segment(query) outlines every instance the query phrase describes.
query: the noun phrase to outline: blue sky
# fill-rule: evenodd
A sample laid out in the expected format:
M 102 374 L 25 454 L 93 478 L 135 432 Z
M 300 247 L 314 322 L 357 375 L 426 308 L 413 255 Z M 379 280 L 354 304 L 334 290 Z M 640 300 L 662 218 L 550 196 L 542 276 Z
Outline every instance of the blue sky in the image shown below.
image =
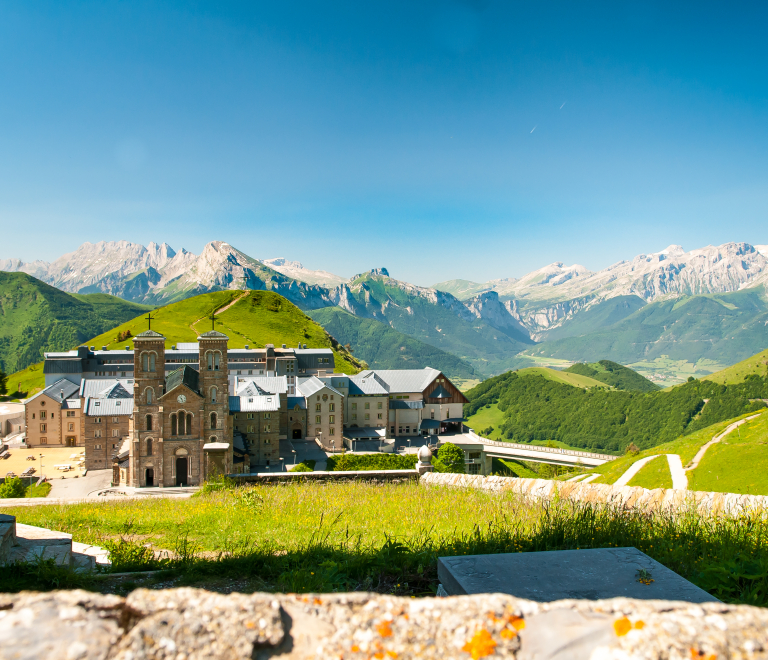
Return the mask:
M 768 243 L 768 41 L 764 36 L 768 6 L 755 3 L 518 3 L 489 0 L 450 2 L 35 2 L 0 3 L 0 258 L 52 259 L 88 240 L 162 241 L 197 252 L 210 240 L 225 240 L 257 258 L 282 256 L 347 276 L 377 266 L 387 266 L 393 276 L 424 285 L 451 278 L 486 279 L 521 275 L 556 260 L 596 268 L 677 242 L 687 249 L 730 241 Z

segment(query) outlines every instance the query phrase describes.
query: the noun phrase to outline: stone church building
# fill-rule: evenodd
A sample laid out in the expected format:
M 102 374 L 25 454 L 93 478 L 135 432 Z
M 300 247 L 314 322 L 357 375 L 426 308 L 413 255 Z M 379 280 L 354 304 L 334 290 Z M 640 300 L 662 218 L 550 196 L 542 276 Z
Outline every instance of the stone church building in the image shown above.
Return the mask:
M 113 463 L 114 483 L 133 487 L 199 485 L 216 474 L 227 474 L 233 472 L 233 452 L 232 429 L 229 410 L 228 375 L 228 337 L 217 331 L 209 331 L 198 338 L 199 352 L 198 370 L 186 365 L 166 373 L 165 337 L 151 329 L 134 337 L 134 407 L 130 432 Z

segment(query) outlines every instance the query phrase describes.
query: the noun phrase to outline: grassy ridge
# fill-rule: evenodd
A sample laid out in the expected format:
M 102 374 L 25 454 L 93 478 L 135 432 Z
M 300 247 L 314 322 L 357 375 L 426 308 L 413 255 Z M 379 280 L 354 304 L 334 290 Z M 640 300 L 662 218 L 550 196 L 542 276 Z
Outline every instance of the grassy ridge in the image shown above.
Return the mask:
M 706 380 L 721 384 L 734 384 L 743 382 L 749 376 L 754 375 L 765 376 L 768 371 L 768 350 L 765 350 L 731 366 L 704 377 L 703 380 Z
M 530 376 L 539 376 L 547 380 L 572 386 L 582 388 L 589 388 L 591 387 L 604 388 L 608 386 L 606 384 L 588 375 L 583 374 L 566 370 L 562 371 L 545 367 L 529 367 L 520 369 L 515 372 L 521 377 Z
M 627 485 L 635 487 L 642 487 L 650 490 L 658 488 L 663 488 L 668 489 L 673 487 L 672 478 L 667 457 L 664 454 L 652 459 L 646 463 L 630 481 Z
M 102 332 L 142 313 L 150 308 L 104 294 L 82 295 L 71 295 L 50 286 L 24 273 L 12 273 L 0 272 L 0 370 L 10 373 L 20 371 L 41 360 L 45 351 L 65 351 Z
M 616 389 L 631 391 L 649 392 L 661 389 L 657 385 L 631 369 L 617 363 L 607 360 L 602 360 L 596 363 L 576 363 L 565 370 L 566 372 L 584 375 L 608 385 Z

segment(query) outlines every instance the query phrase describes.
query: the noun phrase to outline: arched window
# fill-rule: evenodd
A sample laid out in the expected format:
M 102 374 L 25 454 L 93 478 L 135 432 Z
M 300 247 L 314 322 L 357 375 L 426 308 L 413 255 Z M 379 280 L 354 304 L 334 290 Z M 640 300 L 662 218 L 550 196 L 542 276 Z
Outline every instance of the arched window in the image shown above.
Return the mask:
M 210 415 L 210 428 L 212 429 L 216 429 L 217 427 L 217 414 L 213 411 Z
M 207 366 L 208 370 L 213 370 L 213 355 L 210 351 L 207 354 Z
M 215 386 L 211 388 L 211 403 L 217 403 L 217 389 Z
M 151 414 L 147 414 L 145 419 L 146 423 L 146 430 L 149 431 L 153 430 L 152 425 L 152 416 Z
M 171 414 L 171 435 L 174 436 L 178 434 L 177 416 L 175 413 Z
M 217 440 L 216 436 L 212 436 L 209 438 L 209 442 L 213 443 L 217 442 Z
M 145 400 L 146 404 L 150 405 L 153 404 L 154 394 L 153 389 L 151 388 L 146 388 L 145 393 Z
M 220 362 L 221 356 L 220 352 L 216 351 L 217 352 L 207 352 L 207 364 L 208 370 L 220 370 Z
M 183 411 L 178 414 L 178 424 L 179 428 L 178 431 L 179 435 L 186 435 L 185 421 L 186 423 L 186 416 Z
M 189 434 L 188 435 L 193 433 L 192 428 L 192 414 L 188 413 L 186 417 L 186 434 Z
M 154 372 L 155 370 L 155 355 L 154 353 L 150 353 L 149 360 L 150 367 L 149 371 Z
M 146 352 L 142 354 L 142 368 L 144 372 L 155 372 L 155 355 L 152 351 L 151 353 Z
M 153 453 L 153 443 L 152 438 L 147 438 L 146 441 L 146 450 L 147 456 L 151 456 Z

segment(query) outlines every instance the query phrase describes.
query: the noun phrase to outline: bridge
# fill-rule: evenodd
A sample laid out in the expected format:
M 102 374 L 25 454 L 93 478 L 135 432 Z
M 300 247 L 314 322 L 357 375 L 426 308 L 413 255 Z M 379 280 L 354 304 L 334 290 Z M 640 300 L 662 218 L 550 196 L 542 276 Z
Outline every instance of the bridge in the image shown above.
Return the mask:
M 617 456 L 566 449 L 488 440 L 476 434 L 474 430 L 464 427 L 465 431 L 461 434 L 440 436 L 440 438 L 456 444 L 466 451 L 471 452 L 475 447 L 477 451 L 483 451 L 487 456 L 506 459 L 545 463 L 566 466 L 596 467 L 610 461 L 615 460 Z

